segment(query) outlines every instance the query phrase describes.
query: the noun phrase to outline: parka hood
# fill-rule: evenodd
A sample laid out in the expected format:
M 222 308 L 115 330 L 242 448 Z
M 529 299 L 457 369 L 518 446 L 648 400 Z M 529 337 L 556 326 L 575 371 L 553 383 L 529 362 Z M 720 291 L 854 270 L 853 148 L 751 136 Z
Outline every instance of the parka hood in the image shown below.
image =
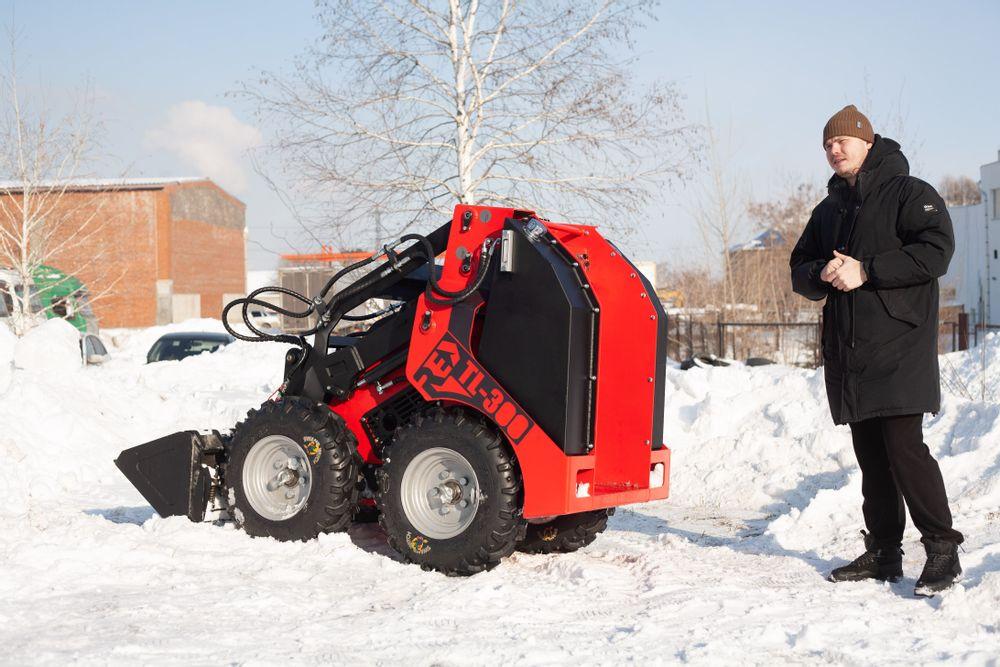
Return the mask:
M 891 139 L 876 134 L 873 144 L 859 172 L 860 196 L 864 196 L 892 177 L 910 174 L 909 163 L 901 151 L 901 147 L 899 143 Z M 834 173 L 828 184 L 828 192 L 832 194 L 845 192 L 848 187 L 847 181 Z

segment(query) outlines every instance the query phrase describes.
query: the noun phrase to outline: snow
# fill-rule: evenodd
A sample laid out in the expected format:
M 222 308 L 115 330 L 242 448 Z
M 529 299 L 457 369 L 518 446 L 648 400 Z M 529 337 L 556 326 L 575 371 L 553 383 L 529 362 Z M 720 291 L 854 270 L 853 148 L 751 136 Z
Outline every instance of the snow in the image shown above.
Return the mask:
M 262 287 L 279 285 L 279 278 L 277 270 L 251 270 L 247 272 L 246 287 L 247 295 L 255 290 Z
M 966 533 L 963 582 L 935 599 L 914 599 L 911 589 L 924 561 L 916 530 L 909 526 L 904 545 L 905 580 L 897 584 L 825 582 L 827 571 L 861 552 L 860 480 L 846 427 L 834 427 L 827 412 L 821 372 L 781 366 L 667 369 L 664 441 L 672 448 L 671 499 L 620 509 L 598 541 L 574 555 L 515 555 L 489 573 L 459 580 L 398 563 L 375 526 L 363 525 L 304 544 L 250 538 L 230 527 L 159 518 L 112 464 L 120 450 L 181 429 L 227 428 L 272 393 L 280 380 L 284 345 L 235 343 L 215 353 L 173 362 L 145 365 L 147 347 L 167 330 L 222 329 L 218 322 L 202 321 L 138 331 L 104 332 L 113 346 L 106 364 L 65 372 L 76 342 L 54 328 L 39 328 L 16 345 L 0 330 L 0 410 L 0 638 L 6 664 L 344 663 L 489 664 L 752 663 L 995 663 L 1000 651 L 1000 405 L 969 399 L 981 393 L 979 352 L 947 354 L 941 362 L 954 370 L 956 391 L 946 390 L 941 413 L 925 420 L 926 441 L 941 463 L 958 529 Z M 1000 364 L 1000 340 L 989 339 L 987 366 Z
M 60 374 L 79 370 L 83 365 L 79 331 L 65 320 L 56 318 L 47 320 L 32 329 L 30 334 L 17 341 L 14 348 L 13 362 L 15 367 L 43 374 Z
M 0 322 L 0 392 L 5 391 L 11 380 L 13 373 L 13 366 L 14 352 L 17 340 L 11 330 L 2 322 Z

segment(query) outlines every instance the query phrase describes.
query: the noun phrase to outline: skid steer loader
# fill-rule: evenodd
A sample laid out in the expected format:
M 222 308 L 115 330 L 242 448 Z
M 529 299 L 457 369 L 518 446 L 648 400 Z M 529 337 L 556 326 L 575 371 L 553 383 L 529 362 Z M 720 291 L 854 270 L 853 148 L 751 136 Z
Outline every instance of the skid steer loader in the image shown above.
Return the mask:
M 242 340 L 288 342 L 283 383 L 275 397 L 253 411 L 229 433 L 184 431 L 123 451 L 115 463 L 161 516 L 183 515 L 203 521 L 208 507 L 223 511 L 249 535 L 306 541 L 324 532 L 345 530 L 358 516 L 377 517 L 392 547 L 410 562 L 448 574 L 466 575 L 492 568 L 516 549 L 544 553 L 573 551 L 593 541 L 617 506 L 667 497 L 670 451 L 661 444 L 667 320 L 651 284 L 595 227 L 549 222 L 526 210 L 459 205 L 450 222 L 426 236 L 411 233 L 334 275 L 319 294 L 311 297 L 278 287 L 262 288 L 227 305 L 223 322 L 232 308 L 241 308 L 250 334 L 229 331 Z M 315 327 L 299 335 L 269 334 L 253 328 L 248 308 L 272 308 L 292 317 L 316 317 Z M 270 290 L 303 303 L 302 311 L 278 308 L 256 297 Z M 367 320 L 367 328 L 346 337 L 333 334 L 342 319 Z M 348 313 L 376 298 L 391 305 L 359 318 Z M 347 275 L 354 281 L 334 290 Z

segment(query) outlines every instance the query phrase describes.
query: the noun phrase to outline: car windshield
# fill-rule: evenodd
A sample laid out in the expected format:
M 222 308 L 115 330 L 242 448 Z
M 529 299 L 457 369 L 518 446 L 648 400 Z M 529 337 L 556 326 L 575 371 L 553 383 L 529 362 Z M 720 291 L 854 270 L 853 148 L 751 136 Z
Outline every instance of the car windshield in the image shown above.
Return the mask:
M 205 352 L 214 352 L 229 341 L 217 339 L 183 338 L 161 338 L 152 347 L 148 356 L 148 362 L 179 360 Z

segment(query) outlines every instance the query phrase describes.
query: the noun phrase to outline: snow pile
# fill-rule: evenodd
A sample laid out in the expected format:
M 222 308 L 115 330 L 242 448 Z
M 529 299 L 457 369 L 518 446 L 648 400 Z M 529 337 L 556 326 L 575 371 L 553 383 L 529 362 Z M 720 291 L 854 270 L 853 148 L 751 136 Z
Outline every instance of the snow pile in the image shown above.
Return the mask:
M 168 331 L 196 330 L 172 324 L 125 337 L 125 353 L 113 349 L 107 362 L 81 370 L 77 330 L 61 320 L 52 320 L 33 330 L 16 343 L 16 367 L 8 387 L 0 389 L 0 494 L 9 501 L 0 504 L 0 517 L 14 517 L 35 511 L 50 511 L 64 504 L 68 497 L 86 498 L 90 504 L 109 493 L 132 504 L 144 504 L 144 500 L 125 483 L 113 462 L 121 450 L 179 430 L 207 428 L 226 430 L 269 396 L 280 382 L 286 345 L 235 343 L 217 352 L 175 361 L 145 364 L 144 344 Z
M 17 340 L 13 333 L 4 323 L 0 322 L 0 394 L 7 389 L 13 372 L 13 366 L 14 352 Z
M 941 413 L 924 422 L 928 445 L 939 459 L 953 503 L 956 527 L 965 532 L 964 579 L 953 591 L 930 601 L 911 598 L 913 583 L 924 561 L 912 526 L 904 541 L 906 579 L 898 584 L 827 584 L 825 573 L 860 552 L 860 480 L 847 428 L 832 425 L 825 399 L 822 372 L 778 366 L 667 370 L 664 440 L 673 451 L 670 500 L 620 509 L 598 541 L 579 553 L 553 556 L 514 555 L 493 572 L 456 580 L 398 563 L 375 526 L 363 526 L 304 544 L 252 539 L 230 528 L 157 517 L 112 463 L 120 450 L 178 430 L 229 427 L 268 396 L 280 383 L 284 345 L 235 343 L 213 353 L 174 362 L 144 364 L 149 346 L 166 331 L 221 330 L 221 323 L 203 320 L 139 331 L 104 332 L 112 357 L 103 365 L 70 372 L 41 372 L 38 358 L 0 377 L 0 539 L 0 640 L 11 663 L 276 663 L 412 662 L 430 664 L 685 662 L 736 663 L 990 662 L 1000 652 L 1000 406 L 946 389 Z M 974 351 L 941 358 L 970 387 L 980 378 L 981 358 Z M 57 356 L 71 348 L 65 330 L 38 331 L 38 349 Z M 236 624 L 237 633 L 211 633 L 206 609 Z M 21 354 L 0 329 L 0 362 Z M 1000 367 L 995 340 L 987 355 Z
M 16 342 L 14 353 L 14 367 L 38 374 L 52 375 L 79 370 L 83 364 L 80 346 L 80 334 L 78 330 L 63 319 L 50 319 L 28 331 L 26 335 Z

